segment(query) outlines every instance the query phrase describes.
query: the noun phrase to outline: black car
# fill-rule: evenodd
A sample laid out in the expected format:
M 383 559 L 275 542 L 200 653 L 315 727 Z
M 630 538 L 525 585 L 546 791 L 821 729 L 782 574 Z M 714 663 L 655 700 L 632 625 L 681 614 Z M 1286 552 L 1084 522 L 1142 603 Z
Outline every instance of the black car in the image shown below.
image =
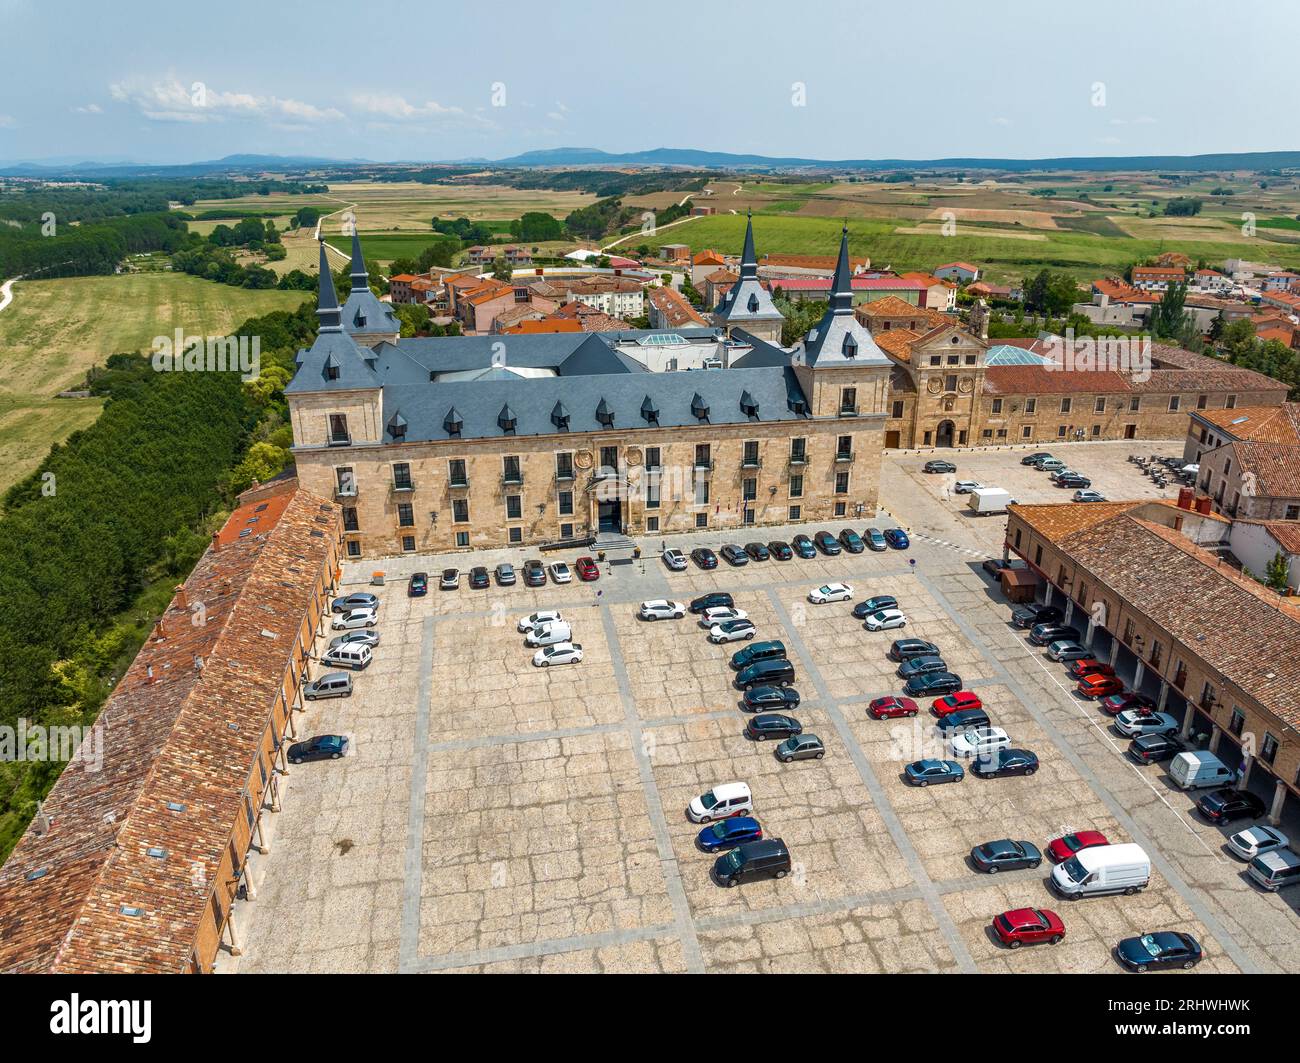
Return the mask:
M 497 565 L 495 569 L 495 574 L 496 580 L 499 586 L 513 586 L 516 582 L 516 577 L 513 566 L 509 562 L 504 562 Z
M 852 611 L 853 618 L 863 620 L 872 613 L 886 609 L 895 609 L 899 608 L 896 598 L 891 595 L 878 595 L 856 604 Z
M 1080 641 L 1080 633 L 1073 627 L 1054 622 L 1038 622 L 1030 630 L 1029 641 L 1036 645 L 1042 646 L 1058 641 Z
M 990 720 L 984 709 L 966 709 L 947 714 L 936 723 L 936 728 L 941 735 L 946 737 L 971 728 L 990 725 Z
M 972 773 L 982 778 L 992 778 L 1011 775 L 1029 776 L 1036 772 L 1039 764 L 1037 756 L 1031 751 L 1019 749 L 1002 749 L 976 757 L 971 765 Z
M 290 746 L 287 756 L 291 764 L 298 764 L 307 761 L 326 759 L 338 759 L 346 754 L 350 742 L 346 736 L 332 735 L 321 735 Z
M 795 709 L 799 706 L 801 699 L 800 693 L 791 687 L 769 686 L 761 686 L 745 691 L 742 703 L 744 710 L 751 712 L 764 712 Z
M 692 600 L 689 605 L 689 612 L 696 614 L 702 613 L 709 608 L 734 608 L 734 601 L 732 595 L 726 592 L 710 592 Z
M 928 656 L 938 656 L 941 652 L 935 644 L 924 640 L 914 638 L 898 639 L 892 643 L 887 655 L 892 661 L 903 662 L 917 657 Z
M 746 725 L 746 735 L 752 739 L 760 741 L 775 738 L 783 739 L 802 733 L 802 725 L 792 717 L 781 714 L 763 713 L 751 717 Z
M 483 566 L 475 566 L 470 570 L 469 579 L 469 586 L 473 589 L 483 589 L 490 587 L 490 578 L 487 568 Z
M 1257 818 L 1262 816 L 1266 809 L 1265 802 L 1249 791 L 1238 790 L 1231 787 L 1224 787 L 1205 794 L 1197 801 L 1197 808 L 1206 819 L 1214 823 L 1224 823 L 1243 818 Z
M 738 671 L 742 670 L 757 662 L 773 659 L 786 659 L 787 655 L 786 649 L 783 643 L 777 640 L 756 642 L 735 652 L 731 658 L 731 667 Z
M 792 866 L 789 852 L 782 839 L 776 838 L 744 843 L 722 856 L 715 862 L 712 873 L 715 881 L 722 885 L 730 887 L 749 880 L 768 877 L 783 878 L 788 874 Z
M 428 574 L 425 572 L 416 572 L 411 575 L 408 584 L 408 596 L 413 597 L 426 595 L 428 588 Z
M 795 674 L 793 665 L 789 660 L 782 658 L 772 658 L 754 663 L 741 670 L 737 675 L 735 681 L 736 686 L 742 689 L 749 690 L 765 686 L 789 686 L 794 682 Z
M 1053 457 L 1049 452 L 1036 452 L 1021 458 L 1020 464 L 1024 466 L 1034 465 L 1039 461 Z
M 792 541 L 792 548 L 795 554 L 802 559 L 811 559 L 816 557 L 816 550 L 812 540 L 807 535 L 799 534 L 794 537 Z
M 838 538 L 841 545 L 852 554 L 856 554 L 864 552 L 865 548 L 865 544 L 857 532 L 850 528 L 847 528 L 842 530 Z
M 690 557 L 700 569 L 708 570 L 715 569 L 718 564 L 717 557 L 711 549 L 703 547 L 692 549 Z
M 748 563 L 749 558 L 744 549 L 734 544 L 728 544 L 721 547 L 720 552 L 721 556 L 730 564 L 736 567 L 740 567 Z
M 745 545 L 744 550 L 751 560 L 756 561 L 767 561 L 770 557 L 770 553 L 767 546 L 759 542 L 752 542 Z
M 814 537 L 814 542 L 818 549 L 828 556 L 835 556 L 841 554 L 841 547 L 839 543 L 831 533 L 824 531 L 819 531 Z
M 923 472 L 928 473 L 956 473 L 957 469 L 956 465 L 948 460 L 928 460 L 923 467 Z
M 1012 559 L 1005 561 L 1000 558 L 988 558 L 982 563 L 983 571 L 995 579 L 1000 579 L 1002 571 L 1022 569 L 1027 567 L 1025 561 L 1018 559 Z
M 1031 603 L 1017 608 L 1011 614 L 1012 624 L 1018 628 L 1029 628 L 1038 623 L 1058 623 L 1064 619 L 1064 613 L 1060 608 L 1039 603 Z
M 792 559 L 793 552 L 789 544 L 780 540 L 768 542 L 767 547 L 772 557 L 778 560 L 784 561 Z
M 971 861 L 978 870 L 992 874 L 1005 870 L 1031 869 L 1039 867 L 1042 861 L 1042 855 L 1039 849 L 1028 841 L 1018 841 L 1010 839 L 1003 839 L 974 846 L 971 851 Z
M 942 657 L 935 655 L 925 655 L 914 657 L 901 663 L 897 670 L 897 675 L 905 681 L 915 676 L 947 671 L 948 667 Z
M 1132 759 L 1140 763 L 1153 763 L 1168 759 L 1184 751 L 1185 747 L 1181 741 L 1173 735 L 1161 734 L 1149 734 L 1139 736 L 1130 742 L 1127 752 Z
M 527 586 L 532 587 L 544 586 L 548 580 L 543 562 L 537 559 L 530 559 L 523 564 L 523 571 L 524 581 Z
M 1059 476 L 1055 482 L 1058 488 L 1073 488 L 1077 489 L 1090 487 L 1092 482 L 1090 479 L 1080 474 L 1073 473 Z
M 913 677 L 905 684 L 904 691 L 910 697 L 921 697 L 940 696 L 957 692 L 963 688 L 962 678 L 958 675 L 950 672 L 934 672 Z
M 1140 973 L 1153 969 L 1175 968 L 1190 969 L 1198 964 L 1203 957 L 1202 947 L 1191 935 L 1175 932 L 1157 932 L 1157 933 L 1128 938 L 1121 941 L 1115 948 L 1115 956 L 1119 963 L 1130 970 Z

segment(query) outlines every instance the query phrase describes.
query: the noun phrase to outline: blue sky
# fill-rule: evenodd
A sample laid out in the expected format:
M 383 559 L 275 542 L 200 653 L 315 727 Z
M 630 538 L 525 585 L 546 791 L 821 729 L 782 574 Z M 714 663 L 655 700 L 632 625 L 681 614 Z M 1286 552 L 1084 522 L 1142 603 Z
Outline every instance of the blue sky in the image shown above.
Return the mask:
M 622 152 L 665 146 L 825 158 L 1181 154 L 1297 148 L 1294 95 L 1287 86 L 1300 24 L 1300 5 L 1285 2 L 1098 0 L 1085 4 L 929 0 L 923 3 L 824 0 L 633 4 L 625 0 L 399 4 L 230 0 L 197 4 L 0 0 L 0 160 L 48 158 L 184 162 L 246 152 L 392 160 L 506 156 L 533 149 L 575 145 Z

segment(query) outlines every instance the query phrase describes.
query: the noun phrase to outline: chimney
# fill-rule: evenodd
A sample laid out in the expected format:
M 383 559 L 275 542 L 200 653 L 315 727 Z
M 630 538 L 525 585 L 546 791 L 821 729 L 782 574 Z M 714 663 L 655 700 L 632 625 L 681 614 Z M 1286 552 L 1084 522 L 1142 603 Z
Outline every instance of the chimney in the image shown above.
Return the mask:
M 147 665 L 146 670 L 146 682 L 152 684 L 154 681 L 154 677 L 152 665 Z
M 175 598 L 177 607 L 183 611 L 188 610 L 188 600 L 186 590 L 184 584 L 175 585 Z
M 214 554 L 219 551 L 219 532 L 213 532 L 211 539 L 211 550 Z
M 1177 504 L 1179 508 L 1189 510 L 1193 509 L 1193 502 L 1195 494 L 1194 490 L 1189 487 L 1184 487 L 1179 489 L 1178 499 Z

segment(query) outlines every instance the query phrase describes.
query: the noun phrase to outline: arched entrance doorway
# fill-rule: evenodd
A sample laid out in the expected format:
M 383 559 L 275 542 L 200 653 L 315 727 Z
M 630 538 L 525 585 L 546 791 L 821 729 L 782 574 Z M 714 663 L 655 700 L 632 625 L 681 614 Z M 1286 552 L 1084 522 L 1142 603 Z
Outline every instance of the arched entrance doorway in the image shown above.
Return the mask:
M 936 432 L 936 445 L 939 447 L 952 447 L 954 444 L 955 426 L 953 420 L 944 420 L 939 425 Z

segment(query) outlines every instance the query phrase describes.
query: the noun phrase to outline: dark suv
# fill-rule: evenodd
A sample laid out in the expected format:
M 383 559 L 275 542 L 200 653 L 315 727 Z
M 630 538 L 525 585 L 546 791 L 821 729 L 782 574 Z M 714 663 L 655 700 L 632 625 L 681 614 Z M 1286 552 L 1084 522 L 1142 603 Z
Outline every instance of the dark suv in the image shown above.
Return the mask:
M 864 552 L 865 548 L 863 541 L 856 531 L 850 528 L 847 528 L 842 530 L 839 536 L 839 542 L 849 553 L 856 554 Z
M 814 543 L 822 552 L 828 556 L 834 556 L 838 555 L 842 552 L 840 544 L 832 534 L 826 531 L 819 531 L 814 537 Z
M 1012 624 L 1018 628 L 1029 628 L 1038 623 L 1054 623 L 1062 621 L 1064 617 L 1063 611 L 1057 607 L 1045 605 L 1041 603 L 1031 603 L 1014 609 L 1011 615 Z
M 748 690 L 763 686 L 788 686 L 794 683 L 795 676 L 794 667 L 786 658 L 774 658 L 759 661 L 744 668 L 737 674 L 735 682 L 737 687 Z
M 547 579 L 546 570 L 541 560 L 531 559 L 525 562 L 523 566 L 523 573 L 525 585 L 531 587 L 545 586 Z
M 939 647 L 932 643 L 921 639 L 909 638 L 894 641 L 888 652 L 888 657 L 894 661 L 903 662 L 919 657 L 940 655 Z
M 734 653 L 731 659 L 731 666 L 738 671 L 760 661 L 786 658 L 786 648 L 782 642 L 774 640 L 772 641 L 756 642 Z
M 897 675 L 905 681 L 915 676 L 940 672 L 944 672 L 948 670 L 946 663 L 941 657 L 932 655 L 925 655 L 914 657 L 900 664 L 897 670 Z
M 718 884 L 729 887 L 735 886 L 741 882 L 770 877 L 783 878 L 788 874 L 792 866 L 790 854 L 783 840 L 776 838 L 744 843 L 717 859 L 713 868 L 713 877 Z
M 1251 792 L 1225 787 L 1206 794 L 1197 801 L 1197 808 L 1206 819 L 1214 823 L 1223 823 L 1242 818 L 1257 818 L 1262 816 L 1266 809 L 1265 802 Z
M 712 592 L 693 599 L 690 603 L 689 608 L 690 612 L 696 614 L 702 613 L 706 610 L 712 608 L 730 608 L 734 606 L 734 601 L 732 595 L 726 592 Z
M 964 687 L 960 675 L 945 671 L 914 676 L 905 684 L 904 691 L 909 697 L 918 697 L 941 696 L 957 692 Z
M 1184 745 L 1176 736 L 1168 734 L 1148 734 L 1138 736 L 1131 741 L 1128 750 L 1130 757 L 1140 763 L 1152 763 L 1171 758 L 1185 749 Z
M 1080 635 L 1077 629 L 1055 622 L 1038 622 L 1030 630 L 1029 640 L 1034 644 L 1041 646 L 1057 641 L 1079 641 Z

